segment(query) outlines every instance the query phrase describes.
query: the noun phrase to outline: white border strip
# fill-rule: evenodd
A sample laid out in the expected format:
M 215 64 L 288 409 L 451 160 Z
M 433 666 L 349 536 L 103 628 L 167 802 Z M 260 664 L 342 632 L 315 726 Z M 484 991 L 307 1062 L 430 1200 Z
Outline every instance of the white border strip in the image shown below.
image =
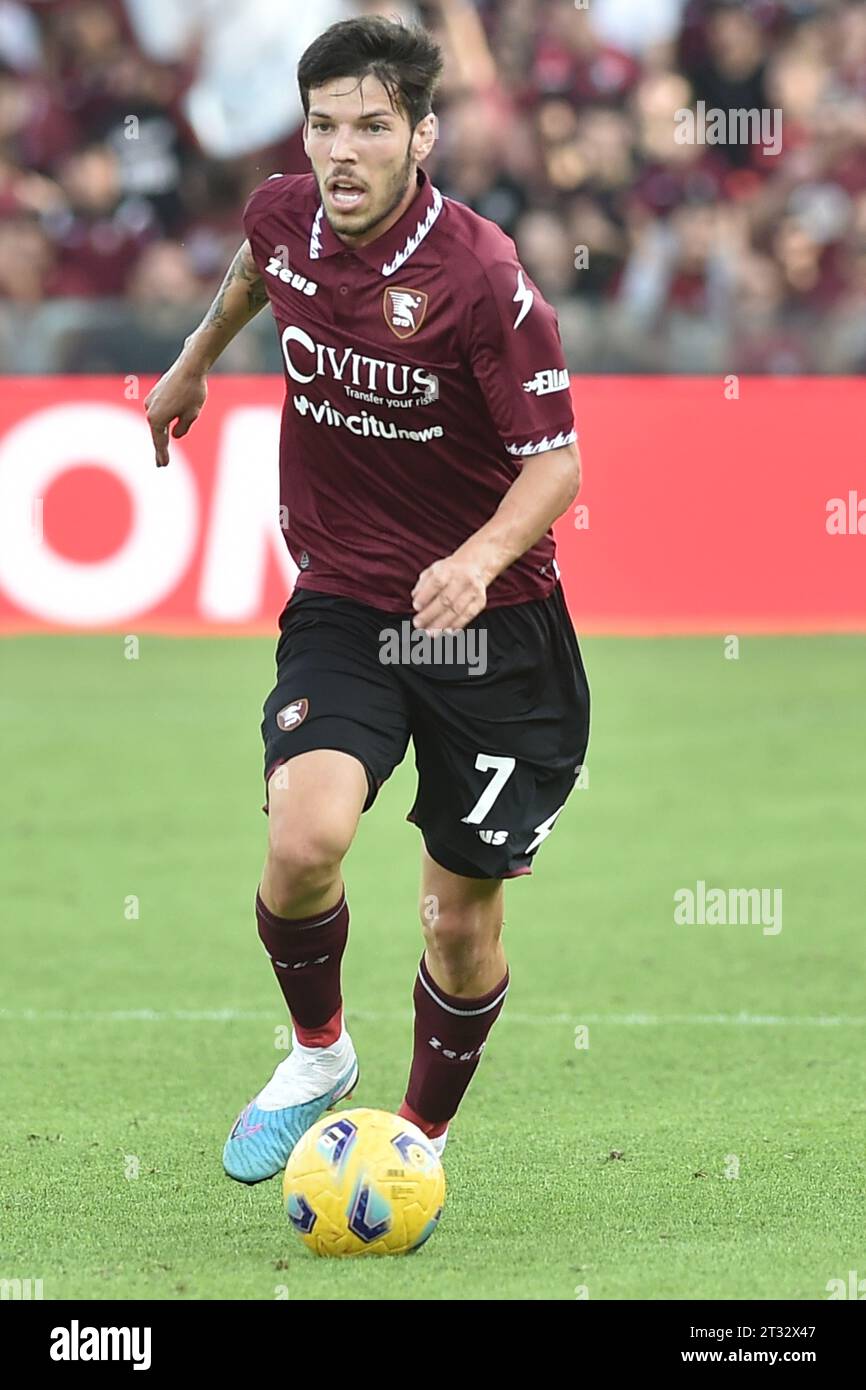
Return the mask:
M 515 1012 L 505 1007 L 500 1020 L 521 1025 L 539 1027 L 552 1025 L 575 1026 L 580 1025 L 656 1027 L 675 1026 L 783 1027 L 866 1027 L 866 1016 L 850 1015 L 791 1015 L 738 1013 L 734 1014 L 610 1014 L 600 1013 L 535 1015 Z M 248 1010 L 233 1008 L 206 1010 L 161 1010 L 144 1008 L 123 1010 L 85 1010 L 0 1008 L 0 1022 L 70 1023 L 89 1022 L 113 1023 L 120 1022 L 231 1022 L 268 1021 L 275 1024 L 280 1021 L 275 1010 Z M 345 1009 L 345 1022 L 405 1022 L 413 1020 L 413 1013 L 409 1010 L 388 1012 Z

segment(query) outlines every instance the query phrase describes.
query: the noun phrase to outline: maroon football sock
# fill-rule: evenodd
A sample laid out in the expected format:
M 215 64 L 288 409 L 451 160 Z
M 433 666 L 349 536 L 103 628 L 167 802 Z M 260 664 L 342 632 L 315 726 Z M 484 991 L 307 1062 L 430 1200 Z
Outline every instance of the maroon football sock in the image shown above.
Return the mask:
M 269 956 L 293 1021 L 298 1039 L 305 1046 L 328 1046 L 338 1040 L 342 1025 L 342 1000 L 340 982 L 340 967 L 348 936 L 349 912 L 344 892 L 335 906 L 315 916 L 302 919 L 279 918 L 267 908 L 257 892 L 256 909 L 259 936 Z
M 415 1021 L 413 1058 L 405 1099 L 398 1113 L 416 1124 L 432 1137 L 442 1134 L 456 1111 L 477 1067 L 489 1032 L 502 1010 L 509 981 L 509 970 L 495 988 L 479 998 L 471 999 L 449 995 L 434 981 L 422 955 L 414 990 Z

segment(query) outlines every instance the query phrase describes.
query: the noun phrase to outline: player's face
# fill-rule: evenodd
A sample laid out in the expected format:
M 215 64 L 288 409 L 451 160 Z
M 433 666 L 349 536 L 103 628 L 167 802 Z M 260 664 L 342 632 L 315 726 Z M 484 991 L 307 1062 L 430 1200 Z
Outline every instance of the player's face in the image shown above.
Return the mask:
M 413 132 L 407 115 L 393 108 L 387 91 L 377 78 L 366 76 L 360 84 L 355 78 L 337 79 L 310 92 L 310 111 L 304 134 L 305 147 L 318 183 L 326 215 L 338 237 L 361 246 L 381 236 L 400 217 L 415 195 L 416 164 L 429 153 L 435 134 L 435 116 L 426 117 Z

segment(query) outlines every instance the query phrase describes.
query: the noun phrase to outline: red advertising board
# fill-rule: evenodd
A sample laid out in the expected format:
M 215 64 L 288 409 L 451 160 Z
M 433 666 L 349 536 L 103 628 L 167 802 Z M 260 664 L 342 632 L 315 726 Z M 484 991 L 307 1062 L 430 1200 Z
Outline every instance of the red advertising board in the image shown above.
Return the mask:
M 583 632 L 635 633 L 866 630 L 866 471 L 862 425 L 866 383 L 856 379 L 670 378 L 576 378 L 572 385 L 586 477 L 578 502 L 557 524 L 559 562 L 575 624 Z M 141 403 L 152 382 L 131 378 L 5 378 L 0 396 L 0 632 L 54 630 L 272 633 L 295 574 L 278 526 L 277 447 L 283 381 L 275 377 L 213 377 L 205 411 L 186 439 L 172 442 L 172 465 L 157 471 Z

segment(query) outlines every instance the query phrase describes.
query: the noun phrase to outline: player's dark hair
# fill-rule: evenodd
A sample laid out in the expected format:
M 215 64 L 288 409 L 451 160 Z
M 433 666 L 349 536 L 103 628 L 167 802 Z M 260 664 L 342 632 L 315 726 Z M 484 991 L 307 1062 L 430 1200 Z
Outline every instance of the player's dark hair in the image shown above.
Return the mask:
M 311 44 L 301 58 L 298 68 L 298 79 L 305 116 L 309 116 L 309 95 L 311 90 L 339 78 L 357 78 L 360 82 L 367 74 L 376 77 L 387 91 L 392 107 L 408 116 L 412 129 L 431 112 L 434 93 L 442 76 L 443 60 L 439 46 L 424 29 L 374 16 L 339 22 L 333 25 Z

